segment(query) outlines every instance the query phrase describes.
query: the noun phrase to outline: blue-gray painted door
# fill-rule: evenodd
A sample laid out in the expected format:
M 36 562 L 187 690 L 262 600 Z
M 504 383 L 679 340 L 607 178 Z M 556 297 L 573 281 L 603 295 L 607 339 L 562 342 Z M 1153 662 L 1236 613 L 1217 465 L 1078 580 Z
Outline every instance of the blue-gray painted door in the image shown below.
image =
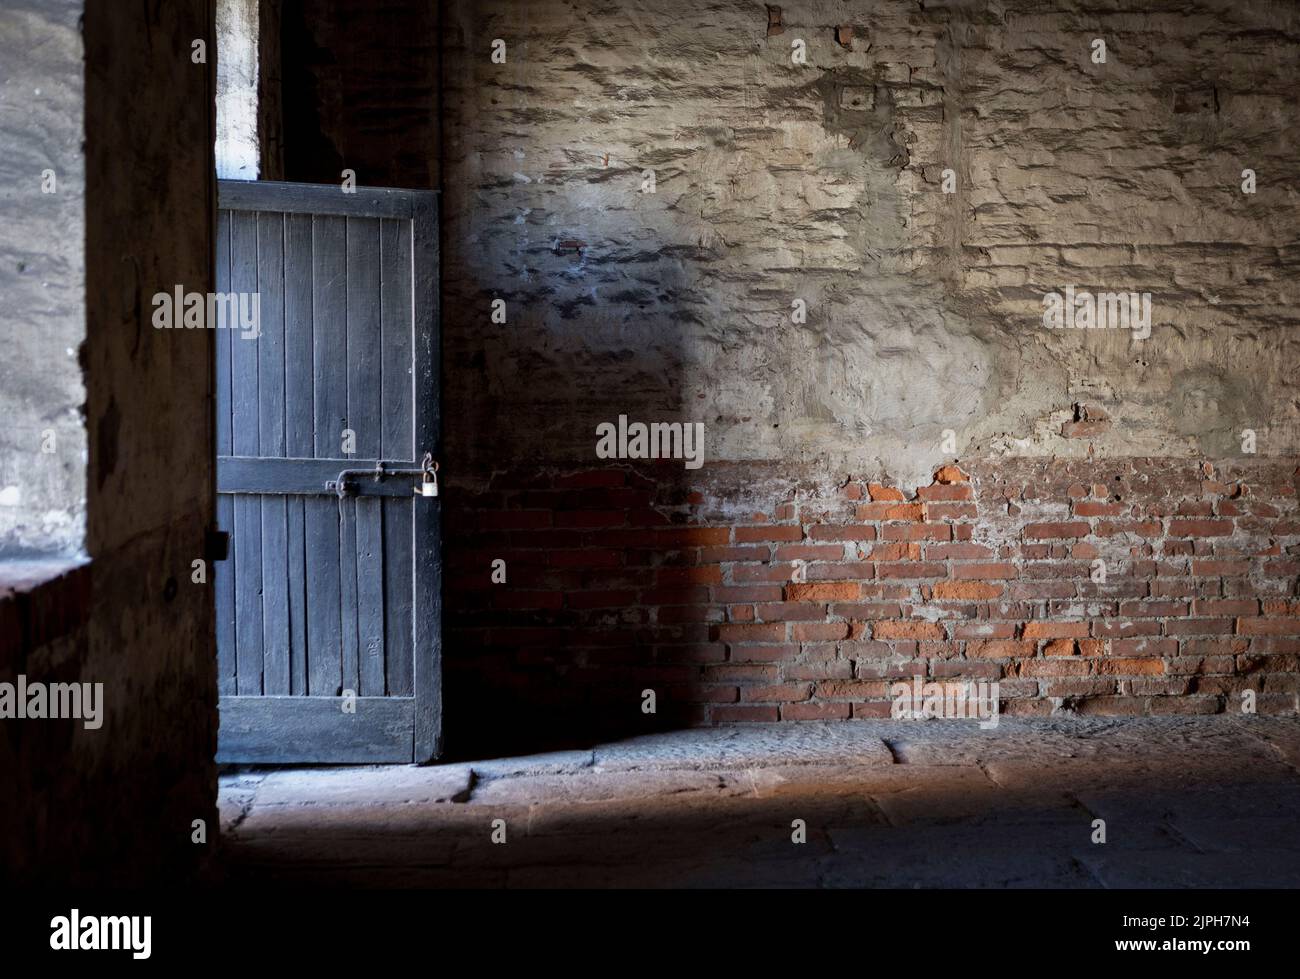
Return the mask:
M 440 500 L 427 484 L 440 450 L 436 195 L 426 192 L 282 183 L 219 181 L 216 259 L 217 292 L 258 300 L 258 323 L 251 329 L 236 321 L 215 331 L 219 527 L 230 535 L 229 557 L 215 566 L 220 722 L 218 760 L 228 762 L 423 762 L 438 756 L 441 741 Z

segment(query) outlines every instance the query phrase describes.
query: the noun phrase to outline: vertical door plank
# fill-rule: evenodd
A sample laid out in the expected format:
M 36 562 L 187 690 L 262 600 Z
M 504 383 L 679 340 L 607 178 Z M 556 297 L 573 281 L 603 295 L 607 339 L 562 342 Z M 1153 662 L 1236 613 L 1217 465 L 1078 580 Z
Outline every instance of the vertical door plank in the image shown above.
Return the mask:
M 236 557 L 232 547 L 226 561 L 216 562 L 212 572 L 212 581 L 216 591 L 215 600 L 219 695 L 228 696 L 237 694 L 237 648 L 234 587 Z M 216 451 L 218 455 L 230 455 L 232 451 L 231 416 L 231 331 L 217 331 L 214 339 L 216 350 Z M 216 240 L 216 290 L 224 293 L 230 290 L 230 211 L 219 211 Z M 234 499 L 229 495 L 222 494 L 217 497 L 217 520 L 219 529 L 233 536 L 234 516 Z
M 381 227 L 379 250 L 380 264 L 383 410 L 382 417 L 382 458 L 420 462 L 413 439 L 412 394 L 413 376 L 412 352 L 413 334 L 411 287 L 411 242 L 409 221 L 383 220 Z
M 258 245 L 258 287 L 260 314 L 260 335 L 257 341 L 259 381 L 259 456 L 281 458 L 286 456 L 284 238 L 284 216 L 276 212 L 256 213 Z M 264 496 L 261 501 L 263 606 L 263 693 L 269 696 L 290 694 L 290 643 L 287 500 L 282 496 Z
M 359 693 L 359 648 L 357 600 L 359 567 L 357 557 L 356 518 L 357 508 L 355 499 L 346 499 L 339 502 L 340 519 L 339 524 L 338 558 L 341 592 L 341 633 L 342 641 L 341 662 L 342 684 L 344 689 Z
M 385 642 L 384 577 L 382 571 L 384 564 L 383 522 L 382 499 L 370 497 L 356 499 L 356 529 L 355 548 L 357 564 L 357 619 L 359 650 L 360 693 L 364 696 L 381 696 L 385 694 Z
M 426 762 L 440 754 L 442 741 L 441 657 L 441 582 L 442 578 L 440 498 L 413 498 L 414 517 L 415 611 L 414 671 L 416 710 L 414 753 L 415 762 Z M 441 455 L 441 414 L 439 398 L 440 358 L 440 339 L 438 327 L 438 290 L 439 272 L 437 198 L 431 196 L 415 205 L 412 223 L 413 308 L 415 312 L 413 357 L 415 370 L 413 403 L 416 449 L 432 448 L 436 459 Z
M 348 417 L 346 372 L 348 357 L 346 322 L 347 310 L 346 219 L 335 216 L 315 216 L 313 233 L 313 359 L 316 457 L 339 458 L 343 455 L 343 433 L 348 427 Z
M 257 289 L 259 297 L 261 328 L 257 342 L 259 387 L 259 456 L 283 458 L 286 453 L 285 361 L 284 226 L 284 216 L 278 213 L 257 212 Z
M 287 695 L 306 695 L 306 619 L 305 532 L 303 499 L 296 497 L 284 497 L 283 501 L 285 533 L 285 584 L 287 651 Z
M 346 260 L 345 219 L 333 216 L 313 217 L 313 351 L 314 443 L 315 457 L 338 458 L 341 454 L 343 432 L 347 428 L 346 383 Z M 342 663 L 343 645 L 340 568 L 340 501 L 325 497 L 305 500 L 308 625 L 308 682 L 311 695 L 336 696 L 344 686 Z
M 285 319 L 285 437 L 288 458 L 312 458 L 315 453 L 313 326 L 313 267 L 312 216 L 288 213 L 284 218 L 284 253 L 285 275 L 284 309 Z
M 285 442 L 287 457 L 310 458 L 314 456 L 312 289 L 312 219 L 310 215 L 286 214 L 284 218 Z M 290 693 L 301 696 L 307 694 L 307 614 L 305 508 L 303 499 L 291 497 L 287 499 L 287 562 L 290 653 Z
M 340 613 L 340 580 L 338 560 L 339 526 L 339 502 L 328 497 L 311 497 L 304 500 L 304 539 L 307 603 L 307 694 L 314 696 L 338 696 L 342 688 Z
M 411 222 L 385 219 L 380 226 L 380 253 L 383 411 L 382 416 L 382 458 L 419 462 L 423 452 L 414 445 L 413 394 L 413 328 L 411 286 Z M 413 561 L 413 501 L 387 498 L 381 502 L 383 511 L 385 666 L 387 692 L 394 696 L 413 696 L 414 584 Z
M 380 220 L 375 218 L 348 218 L 348 390 L 349 418 L 357 437 L 356 452 L 362 458 L 385 458 L 382 454 L 382 417 L 387 408 L 383 403 L 380 250 Z M 358 646 L 360 693 L 364 696 L 382 696 L 385 691 L 384 663 L 383 552 L 382 500 L 372 498 L 355 499 L 355 537 L 353 541 L 356 573 L 356 623 Z
M 387 694 L 391 696 L 413 696 L 414 588 L 413 555 L 413 506 L 419 502 L 394 497 L 381 500 L 383 512 L 383 545 L 384 551 L 383 576 L 385 621 L 386 681 Z
M 237 690 L 240 695 L 262 694 L 263 643 L 261 498 L 241 495 L 235 498 L 233 546 L 238 560 L 235 577 L 236 632 L 237 638 Z M 259 404 L 258 342 L 228 329 L 230 336 L 232 371 L 232 446 L 234 455 L 257 456 L 260 450 L 258 409 Z M 256 214 L 238 211 L 231 216 L 231 290 L 238 294 L 251 294 L 257 291 L 257 253 Z

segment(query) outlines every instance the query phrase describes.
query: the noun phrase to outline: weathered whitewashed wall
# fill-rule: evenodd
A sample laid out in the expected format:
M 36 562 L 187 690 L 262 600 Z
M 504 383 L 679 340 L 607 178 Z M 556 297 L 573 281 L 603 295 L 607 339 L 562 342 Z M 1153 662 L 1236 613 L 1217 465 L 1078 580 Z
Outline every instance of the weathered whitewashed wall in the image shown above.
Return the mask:
M 85 336 L 84 189 L 82 40 L 78 24 L 83 4 L 78 0 L 13 0 L 0 7 L 0 216 L 0 436 L 0 555 L 72 554 L 81 550 L 85 532 L 86 442 L 80 408 L 86 396 L 77 352 Z
M 1294 79 L 1300 66 L 1300 7 L 1268 2 L 1037 3 L 802 2 L 785 5 L 775 29 L 762 2 L 583 3 L 452 2 L 446 32 L 445 186 L 448 394 L 465 415 L 449 431 L 458 449 L 484 461 L 591 456 L 594 425 L 619 413 L 706 422 L 711 458 L 804 464 L 926 483 L 934 464 L 957 455 L 1234 455 L 1248 427 L 1265 455 L 1295 453 L 1300 412 L 1295 393 L 1300 150 L 1295 135 Z M 1151 293 L 1152 332 L 1044 330 L 1041 296 L 1067 287 Z M 1078 402 L 1102 409 L 1112 421 L 1087 441 L 1061 436 Z M 489 322 L 492 299 L 507 300 L 508 322 Z M 1255 194 L 1241 192 L 1246 168 L 1258 174 Z M 807 303 L 807 323 L 792 322 L 794 300 Z M 507 44 L 504 65 L 490 58 L 495 38 Z M 795 41 L 806 45 L 806 65 L 791 63 Z M 1106 63 L 1094 63 L 1094 38 L 1106 42 Z M 955 193 L 943 194 L 943 170 L 953 170 Z M 655 193 L 641 192 L 646 171 L 654 172 Z

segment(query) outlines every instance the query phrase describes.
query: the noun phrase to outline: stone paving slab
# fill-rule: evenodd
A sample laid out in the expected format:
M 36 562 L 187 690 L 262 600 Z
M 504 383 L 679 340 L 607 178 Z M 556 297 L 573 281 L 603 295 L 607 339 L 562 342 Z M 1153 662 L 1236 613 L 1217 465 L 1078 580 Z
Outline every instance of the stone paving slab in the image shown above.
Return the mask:
M 484 833 L 492 818 L 504 818 L 523 825 L 527 822 L 529 808 L 524 806 L 474 807 L 445 802 L 421 804 L 322 805 L 307 804 L 264 806 L 255 804 L 230 836 L 232 840 L 241 842 L 264 835 L 275 834 L 281 837 L 302 836 L 328 841 L 332 839 L 356 840 L 374 836 L 393 838 L 399 847 L 403 837 L 421 835 L 462 835 Z
M 473 762 L 472 766 L 477 775 L 484 778 L 501 778 L 522 775 L 552 775 L 573 774 L 592 767 L 594 763 L 594 750 L 574 750 Z
M 477 787 L 468 801 L 473 806 L 556 804 L 563 805 L 617 800 L 627 801 L 693 792 L 709 793 L 740 792 L 742 788 L 729 786 L 718 773 L 681 770 L 611 771 L 589 770 L 567 775 L 520 776 L 486 780 Z
M 1274 719 L 1237 719 L 1235 723 L 1243 732 L 1257 738 L 1267 745 L 1277 754 L 1278 760 L 1300 773 L 1300 724 L 1276 723 Z
M 895 761 L 873 723 L 824 723 L 810 722 L 796 725 L 774 725 L 688 730 L 643 736 L 595 748 L 595 767 L 606 771 L 687 768 L 757 768 L 796 764 L 892 765 Z
M 590 749 L 430 767 L 384 766 L 245 770 L 222 775 L 220 797 L 226 866 L 237 878 L 271 882 L 414 887 L 696 887 L 997 887 L 1300 886 L 1300 720 L 1292 718 L 1011 719 L 986 732 L 967 722 L 866 722 L 757 726 L 648 735 Z M 1107 842 L 1091 841 L 1095 818 L 1107 820 Z M 490 840 L 495 819 L 506 822 L 507 843 Z M 792 821 L 805 825 L 807 843 L 792 843 Z
M 1249 857 L 1233 853 L 1202 853 L 1183 851 L 1120 852 L 1108 851 L 1089 854 L 1081 859 L 1091 874 L 1108 888 L 1295 888 L 1300 885 L 1300 862 L 1294 849 L 1274 850 L 1262 848 L 1251 853 Z
M 1102 886 L 1077 860 L 1070 849 L 1057 845 L 1045 845 L 1042 824 L 1034 823 L 1005 828 L 999 832 L 965 826 L 910 826 L 887 834 L 859 828 L 832 829 L 831 836 L 835 846 L 834 858 L 823 858 L 823 885 L 832 887 L 955 888 L 1014 887 L 1081 888 Z M 1072 834 L 1074 826 L 1064 823 L 1056 825 L 1056 835 Z
M 458 796 L 469 795 L 472 777 L 470 765 L 456 765 L 419 767 L 411 766 L 360 766 L 328 768 L 274 770 L 264 778 L 256 790 L 256 805 L 261 806 L 296 804 L 308 801 L 317 805 L 353 804 L 358 805 L 389 804 L 416 804 L 454 801 Z
M 1002 719 L 996 729 L 983 730 L 970 721 L 922 721 L 874 722 L 872 728 L 890 747 L 901 763 L 947 765 L 1026 761 L 1043 762 L 1096 760 L 1112 764 L 1134 763 L 1140 758 L 1166 758 L 1192 752 L 1201 758 L 1210 757 L 1279 761 L 1279 754 L 1248 728 L 1225 718 L 1163 718 L 1090 719 L 1086 718 Z M 1280 721 L 1262 726 L 1281 738 L 1283 726 L 1300 727 L 1293 722 Z

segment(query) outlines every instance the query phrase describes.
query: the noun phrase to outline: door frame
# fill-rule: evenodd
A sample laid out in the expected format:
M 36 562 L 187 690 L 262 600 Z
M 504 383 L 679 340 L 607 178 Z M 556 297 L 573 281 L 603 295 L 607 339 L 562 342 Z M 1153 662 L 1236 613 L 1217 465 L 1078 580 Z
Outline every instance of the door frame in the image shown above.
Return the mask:
M 220 720 L 218 762 L 285 762 L 286 747 L 292 762 L 429 763 L 442 753 L 442 597 L 441 498 L 420 497 L 413 507 L 413 697 L 359 697 L 346 740 L 338 741 L 341 698 L 313 696 L 219 696 Z M 218 210 L 402 219 L 411 220 L 414 442 L 416 458 L 426 449 L 439 461 L 442 448 L 440 298 L 438 191 L 359 187 L 345 191 L 342 186 L 285 182 L 218 180 Z M 215 492 L 236 475 L 232 466 L 217 464 Z M 413 734 L 408 751 L 404 746 L 408 723 Z

